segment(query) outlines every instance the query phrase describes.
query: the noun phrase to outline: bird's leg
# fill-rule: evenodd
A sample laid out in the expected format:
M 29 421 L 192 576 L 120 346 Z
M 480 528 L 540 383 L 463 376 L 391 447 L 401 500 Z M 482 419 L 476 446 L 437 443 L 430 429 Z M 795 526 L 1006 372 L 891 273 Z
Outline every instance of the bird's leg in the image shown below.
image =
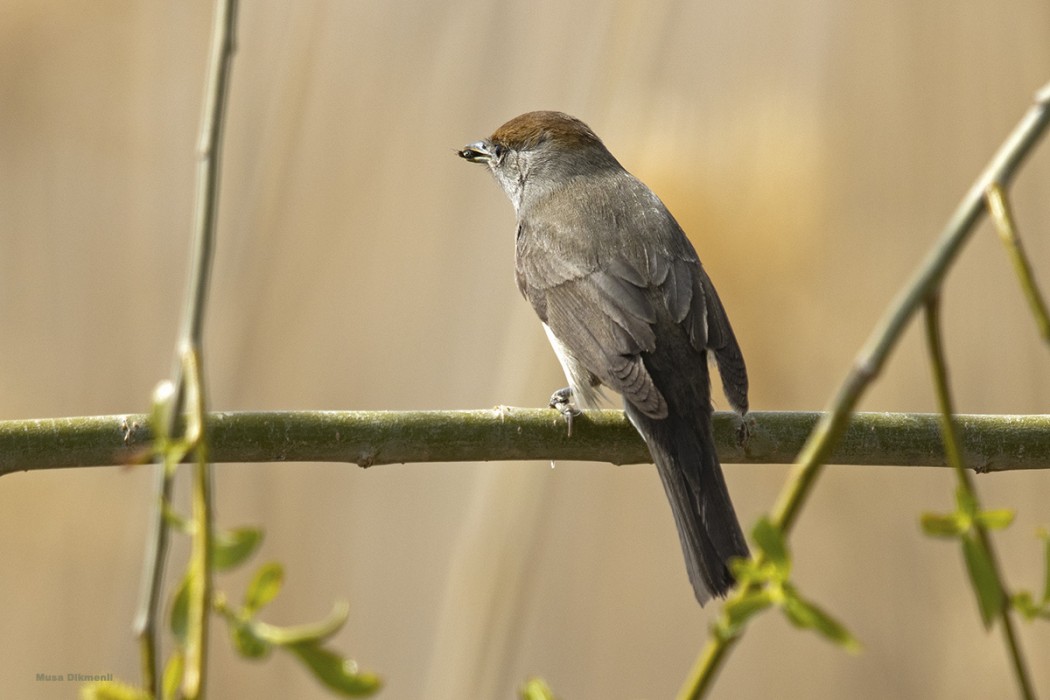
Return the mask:
M 740 414 L 740 424 L 737 429 L 737 444 L 746 449 L 752 434 L 752 428 L 755 420 L 746 414 Z
M 565 387 L 554 392 L 550 398 L 549 407 L 553 408 L 559 411 L 566 420 L 567 428 L 567 435 L 571 438 L 573 430 L 573 418 L 581 413 L 580 409 L 576 407 L 572 401 L 572 391 L 571 387 Z

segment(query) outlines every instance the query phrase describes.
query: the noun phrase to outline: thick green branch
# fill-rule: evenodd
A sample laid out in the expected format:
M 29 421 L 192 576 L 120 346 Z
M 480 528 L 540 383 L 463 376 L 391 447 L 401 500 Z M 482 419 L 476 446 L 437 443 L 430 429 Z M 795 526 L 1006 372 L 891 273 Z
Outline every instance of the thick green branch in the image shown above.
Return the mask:
M 344 462 L 367 466 L 393 463 L 513 460 L 602 461 L 620 464 L 649 462 L 647 449 L 620 410 L 590 411 L 581 416 L 570 439 L 560 415 L 549 409 L 504 408 L 464 411 L 321 411 L 208 414 L 209 457 L 212 462 Z M 145 415 L 127 415 L 0 421 L 0 475 L 25 470 L 129 464 L 147 453 L 152 437 Z M 938 414 L 863 413 L 854 415 L 829 461 L 836 464 L 945 466 Z M 1012 416 L 957 415 L 966 463 L 979 472 L 1050 468 L 1050 415 Z M 731 413 L 716 413 L 715 434 L 720 457 L 727 463 L 791 463 L 822 414 L 810 412 L 758 412 L 749 415 L 747 437 L 739 439 L 739 420 Z

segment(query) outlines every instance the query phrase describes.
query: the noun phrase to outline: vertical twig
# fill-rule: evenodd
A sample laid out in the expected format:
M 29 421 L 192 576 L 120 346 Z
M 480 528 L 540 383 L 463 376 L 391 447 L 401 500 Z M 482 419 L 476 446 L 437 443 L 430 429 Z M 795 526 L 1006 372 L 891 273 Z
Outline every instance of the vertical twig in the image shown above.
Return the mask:
M 138 607 L 133 627 L 140 643 L 140 649 L 143 686 L 151 691 L 154 697 L 160 697 L 160 675 L 158 671 L 157 644 L 157 621 L 159 613 L 163 574 L 163 568 L 168 546 L 168 527 L 165 517 L 165 509 L 171 498 L 173 473 L 176 465 L 166 455 L 162 463 L 156 465 L 156 496 L 152 505 L 149 535 L 147 539 Z M 166 400 L 161 395 L 163 389 L 159 386 L 154 400 Z M 174 395 L 168 392 L 167 401 Z
M 677 696 L 677 700 L 697 700 L 706 696 L 713 685 L 719 670 L 732 649 L 741 638 L 740 634 L 727 637 L 717 637 L 713 636 L 705 646 L 690 672 L 685 683 Z
M 956 473 L 961 485 L 973 491 L 973 484 L 966 470 L 959 439 L 958 430 L 954 417 L 955 413 L 950 388 L 940 325 L 940 295 L 939 291 L 930 295 L 926 303 L 924 316 L 926 337 L 930 358 L 936 396 L 940 413 L 942 438 L 944 445 L 946 461 Z
M 200 577 L 192 590 L 191 608 L 195 610 L 186 662 L 183 691 L 187 698 L 202 696 L 207 642 L 207 598 L 210 593 L 210 527 L 211 519 L 210 470 L 206 461 L 204 427 L 204 397 L 201 362 L 203 326 L 213 254 L 218 206 L 221 144 L 235 41 L 236 0 L 216 0 L 199 146 L 193 241 L 188 285 L 176 348 L 176 355 L 165 419 L 166 436 L 178 436 L 184 405 L 190 399 L 191 413 L 188 423 L 195 428 L 191 441 L 197 453 L 193 493 L 194 527 L 191 569 Z M 168 468 L 158 467 L 157 493 L 146 552 L 142 593 L 135 626 L 142 646 L 144 685 L 157 697 L 161 696 L 156 640 L 163 574 L 168 542 L 168 526 L 164 514 L 165 506 L 170 500 L 173 473 Z
M 940 326 L 940 298 L 938 292 L 934 292 L 927 300 L 925 314 L 925 328 L 938 404 L 942 419 L 942 432 L 946 458 L 956 474 L 960 489 L 966 493 L 976 512 L 980 513 L 980 505 L 974 482 L 965 465 L 958 432 L 954 417 L 954 410 Z M 979 546 L 986 555 L 1000 602 L 998 613 L 1012 666 L 1022 697 L 1026 700 L 1034 700 L 1035 693 L 1010 613 L 1009 595 L 1000 566 L 987 529 L 980 519 L 975 518 L 972 525 Z
M 992 221 L 995 223 L 1000 238 L 1007 250 L 1019 279 L 1022 288 L 1030 307 L 1041 335 L 1045 341 L 1050 342 L 1050 314 L 1035 280 L 1031 265 L 1025 253 L 1013 219 L 1009 205 L 1002 188 L 998 183 L 993 183 L 986 192 L 986 200 Z
M 208 444 L 205 429 L 205 404 L 204 385 L 200 357 L 196 349 L 191 349 L 185 356 L 188 407 L 187 438 L 195 445 L 196 461 L 193 469 L 191 555 L 188 570 L 189 574 L 187 628 L 182 693 L 187 700 L 202 698 L 206 675 L 208 628 L 208 616 L 212 594 L 211 544 L 212 540 L 212 525 L 211 468 L 207 458 Z
M 863 393 L 880 372 L 911 318 L 938 286 L 984 212 L 984 196 L 991 184 L 1006 185 L 1042 136 L 1050 122 L 1050 83 L 1035 95 L 1035 104 L 1027 111 L 950 217 L 936 243 L 907 285 L 903 288 L 871 335 L 855 361 L 853 369 L 840 387 L 828 408 L 801 450 L 791 477 L 774 506 L 771 521 L 788 536 L 826 461 L 848 423 L 850 415 Z M 712 635 L 696 662 L 679 694 L 679 698 L 699 698 L 710 689 L 713 678 L 742 634 L 741 630 L 732 635 Z

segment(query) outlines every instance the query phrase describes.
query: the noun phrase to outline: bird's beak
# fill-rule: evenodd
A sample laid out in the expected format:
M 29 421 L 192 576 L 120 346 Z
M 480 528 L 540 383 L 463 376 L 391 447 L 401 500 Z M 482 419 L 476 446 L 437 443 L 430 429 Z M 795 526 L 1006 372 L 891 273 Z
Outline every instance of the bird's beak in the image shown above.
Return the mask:
M 479 141 L 464 147 L 456 153 L 468 161 L 474 163 L 489 163 L 495 155 L 493 145 L 487 141 Z

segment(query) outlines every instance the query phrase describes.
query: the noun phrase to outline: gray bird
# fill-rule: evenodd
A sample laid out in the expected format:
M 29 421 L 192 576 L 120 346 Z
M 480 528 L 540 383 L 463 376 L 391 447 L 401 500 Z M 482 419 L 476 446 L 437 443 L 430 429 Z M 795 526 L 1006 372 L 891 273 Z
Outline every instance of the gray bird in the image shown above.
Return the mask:
M 671 506 L 694 593 L 701 605 L 714 596 L 724 596 L 734 583 L 728 560 L 748 556 L 748 549 L 732 505 L 713 442 L 708 352 L 714 355 L 730 405 L 742 416 L 748 411 L 748 384 L 744 360 L 721 302 L 690 241 L 662 202 L 648 187 L 625 170 L 589 127 L 579 120 L 560 112 L 540 111 L 519 115 L 496 130 L 490 138 L 465 146 L 458 154 L 470 162 L 487 164 L 517 211 L 516 272 L 518 286 L 541 320 L 570 386 L 555 393 L 550 404 L 571 419 L 578 407 L 593 407 L 604 385 L 623 396 L 626 415 L 644 439 L 655 462 Z

